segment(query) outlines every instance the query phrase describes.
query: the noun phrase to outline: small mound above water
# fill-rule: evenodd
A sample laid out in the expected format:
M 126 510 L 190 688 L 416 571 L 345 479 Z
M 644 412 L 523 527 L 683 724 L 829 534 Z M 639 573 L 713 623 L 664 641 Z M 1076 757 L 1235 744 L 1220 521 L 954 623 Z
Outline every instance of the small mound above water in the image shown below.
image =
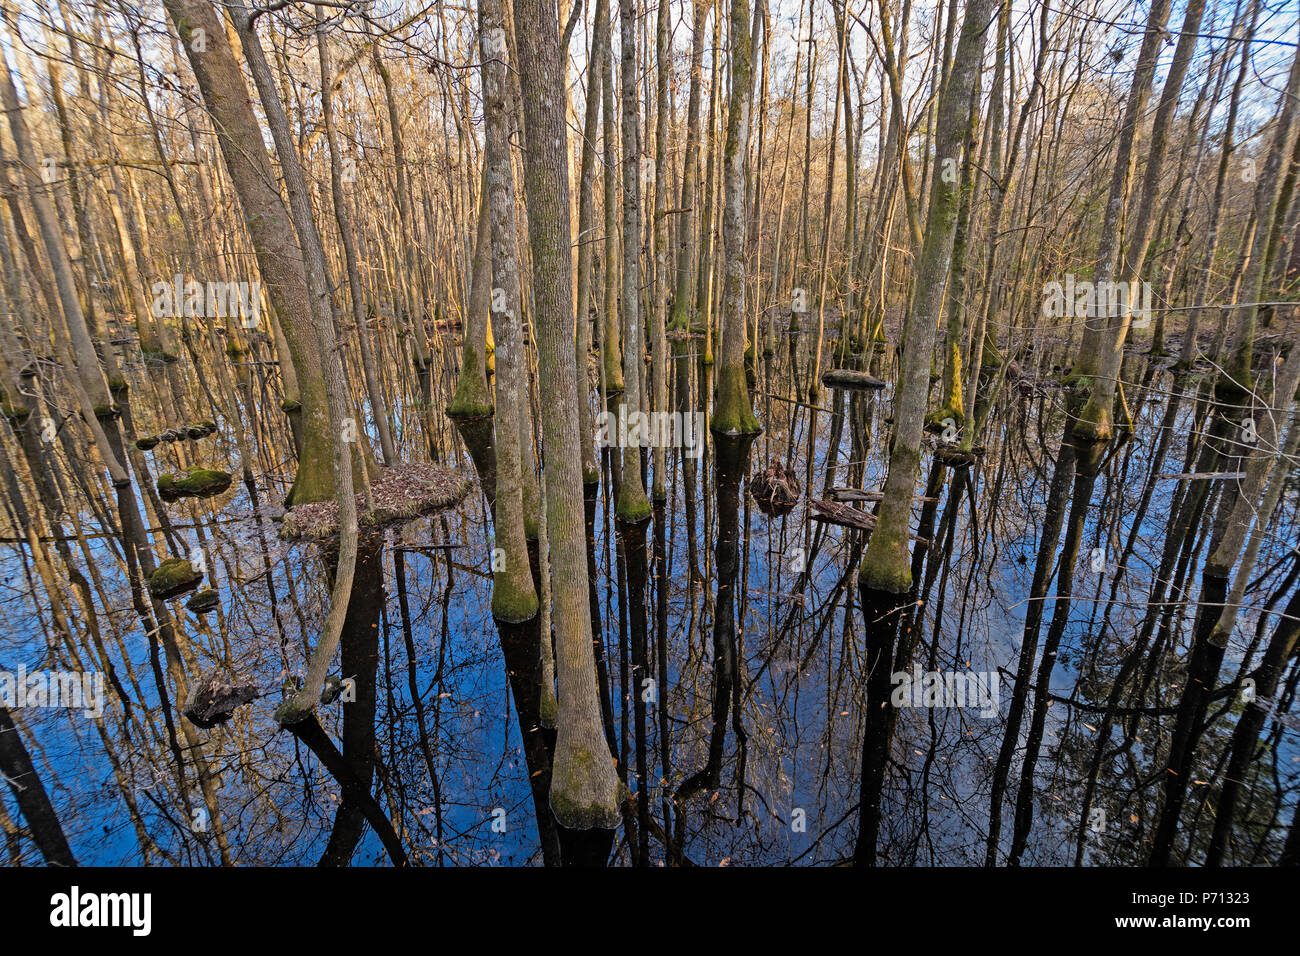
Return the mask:
M 195 569 L 189 560 L 181 558 L 170 558 L 160 563 L 148 579 L 148 589 L 152 597 L 161 600 L 167 600 L 194 590 L 202 580 L 203 574 Z
M 750 493 L 763 513 L 770 516 L 780 516 L 791 512 L 801 495 L 801 486 L 792 469 L 787 469 L 778 459 L 772 459 L 764 471 L 754 476 L 750 483 Z
M 228 472 L 194 466 L 180 472 L 159 475 L 156 483 L 158 493 L 163 502 L 172 503 L 184 497 L 190 497 L 203 499 L 215 497 L 228 489 L 232 479 Z
M 382 469 L 382 476 L 369 487 L 373 508 L 367 508 L 366 495 L 356 494 L 359 527 L 372 531 L 393 522 L 406 520 L 453 506 L 461 501 L 471 489 L 472 482 L 453 471 L 428 462 L 411 462 Z M 279 536 L 289 540 L 326 538 L 339 532 L 338 501 L 330 500 L 294 506 L 286 512 Z
M 236 681 L 225 674 L 219 669 L 212 669 L 191 686 L 182 711 L 191 722 L 201 729 L 209 729 L 229 720 L 237 707 L 251 702 L 258 697 L 256 685 Z

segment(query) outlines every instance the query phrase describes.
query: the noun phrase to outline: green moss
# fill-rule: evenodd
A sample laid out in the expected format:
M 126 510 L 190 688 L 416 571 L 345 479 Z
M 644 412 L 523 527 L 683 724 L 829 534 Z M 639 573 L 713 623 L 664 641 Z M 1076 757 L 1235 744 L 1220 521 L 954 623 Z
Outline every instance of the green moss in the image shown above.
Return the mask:
M 905 534 L 892 533 L 887 529 L 878 525 L 871 533 L 870 541 L 859 571 L 859 585 L 873 590 L 896 594 L 905 594 L 910 590 L 912 581 L 910 569 L 910 561 Z
M 193 594 L 186 603 L 186 608 L 197 614 L 205 614 L 217 609 L 220 603 L 220 597 L 218 592 L 210 587 Z
M 491 394 L 488 390 L 485 376 L 480 368 L 477 351 L 467 345 L 464 349 L 461 369 L 453 399 L 445 413 L 454 420 L 459 419 L 466 420 L 490 417 L 495 413 Z
M 619 493 L 616 504 L 616 514 L 619 519 L 631 525 L 637 525 L 649 519 L 652 514 L 652 506 L 639 482 L 624 481 L 620 483 Z
M 1087 394 L 1091 392 L 1095 381 L 1093 377 L 1082 372 L 1076 365 L 1062 379 L 1062 386 Z
M 521 573 L 501 570 L 493 575 L 492 614 L 495 619 L 511 623 L 519 623 L 530 620 L 539 612 L 539 601 L 532 581 L 531 572 L 525 567 Z M 507 565 L 519 562 L 506 561 Z
M 597 755 L 585 748 L 574 748 L 566 752 L 559 752 L 553 771 L 550 793 L 550 805 L 558 823 L 570 829 L 615 829 L 621 820 L 617 799 L 617 779 L 609 768 L 602 768 L 596 761 L 610 761 L 608 753 Z M 585 792 L 595 789 L 590 785 L 592 781 L 602 781 L 606 778 L 612 779 L 616 785 L 610 794 L 587 796 Z
M 926 415 L 924 426 L 925 430 L 937 434 L 942 434 L 947 427 L 945 421 L 949 419 L 960 429 L 965 422 L 964 411 L 959 408 L 955 408 L 950 405 L 945 406 Z
M 315 701 L 308 699 L 301 699 L 297 692 L 291 691 L 275 711 L 274 718 L 279 726 L 284 727 L 298 723 L 309 716 L 315 710 Z
M 756 434 L 762 430 L 753 411 L 743 368 L 723 368 L 719 369 L 713 416 L 710 422 L 710 429 L 717 433 L 734 435 L 741 434 Z
M 156 436 L 146 436 L 136 440 L 135 444 L 136 448 L 142 451 L 150 451 L 159 444 L 160 439 Z
M 173 598 L 192 590 L 201 582 L 203 575 L 194 569 L 189 561 L 181 558 L 171 558 L 162 562 L 150 576 L 147 586 L 152 597 L 161 600 Z
M 908 542 L 911 509 L 910 498 L 919 466 L 919 449 L 900 442 L 896 437 L 891 451 L 890 470 L 884 489 L 884 498 L 877 513 L 877 524 L 871 532 L 860 567 L 858 579 L 859 587 L 872 591 L 898 595 L 908 593 L 912 583 Z M 864 597 L 864 606 L 872 605 Z
M 558 701 L 554 693 L 548 693 L 547 688 L 543 686 L 539 710 L 539 722 L 542 727 L 552 729 L 557 726 L 558 712 Z
M 1070 430 L 1073 437 L 1086 442 L 1099 442 L 1108 441 L 1113 435 L 1112 415 L 1109 402 L 1104 400 L 1094 391 L 1089 394 L 1087 402 L 1074 420 Z
M 231 483 L 231 474 L 222 471 L 194 466 L 182 472 L 160 475 L 156 483 L 159 496 L 166 502 L 171 502 L 183 497 L 192 497 L 204 499 L 214 497 L 228 489 Z
M 30 416 L 30 410 L 24 407 L 6 403 L 2 406 L 3 414 L 11 423 L 15 429 L 22 428 Z

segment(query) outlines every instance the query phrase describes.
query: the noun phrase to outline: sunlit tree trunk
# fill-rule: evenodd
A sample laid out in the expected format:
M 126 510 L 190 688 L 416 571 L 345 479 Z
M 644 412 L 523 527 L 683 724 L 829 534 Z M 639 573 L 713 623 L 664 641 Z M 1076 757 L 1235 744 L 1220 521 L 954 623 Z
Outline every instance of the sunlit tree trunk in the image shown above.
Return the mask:
M 271 303 L 287 344 L 298 389 L 298 403 L 284 410 L 299 420 L 298 468 L 288 504 L 328 500 L 334 496 L 333 463 L 334 443 L 320 355 L 310 323 L 311 310 L 302 253 L 270 165 L 261 130 L 230 42 L 209 0 L 166 0 L 165 6 L 179 34 L 209 114 L 257 256 L 259 270 L 266 283 Z
M 900 379 L 896 388 L 894 436 L 890 447 L 889 470 L 876 520 L 857 578 L 867 629 L 868 714 L 863 743 L 859 827 L 855 858 L 857 865 L 875 865 L 881 796 L 890 743 L 888 736 L 891 663 L 903 596 L 911 586 L 908 538 L 912 499 L 920 461 L 920 446 L 928 398 L 930 369 L 937 322 L 948 271 L 956 224 L 958 184 L 936 175 L 931 180 L 928 220 L 916 272 L 916 285 L 906 328 Z M 980 71 L 993 0 L 969 0 L 952 69 L 938 103 L 935 141 L 937 158 L 959 160 L 966 131 L 971 93 Z
M 550 567 L 558 679 L 559 713 L 550 805 L 561 825 L 569 830 L 612 831 L 619 821 L 618 780 L 602 729 L 589 613 L 577 404 L 579 396 L 574 365 L 570 206 L 566 153 L 564 69 L 555 7 L 541 0 L 515 0 L 520 83 L 525 117 L 525 193 L 528 209 L 540 385 L 552 406 L 543 421 L 547 525 L 551 544 Z M 602 863 L 611 838 L 593 833 L 579 859 L 570 840 L 565 863 Z
M 485 0 L 479 6 L 479 38 L 485 95 L 487 176 L 493 275 L 492 306 L 497 376 L 495 417 L 497 465 L 495 534 L 502 560 L 493 563 L 493 615 L 500 620 L 515 623 L 533 619 L 539 608 L 525 537 L 522 461 L 531 462 L 532 454 L 522 455 L 524 441 L 531 443 L 531 435 L 520 431 L 520 405 L 527 402 L 527 370 L 520 315 L 521 303 L 518 252 L 515 222 L 515 191 L 509 148 L 514 111 L 510 106 L 504 14 L 501 0 Z
M 731 0 L 729 33 L 731 93 L 727 116 L 727 132 L 724 150 L 724 188 L 723 239 L 725 250 L 721 360 L 718 366 L 714 408 L 710 423 L 711 430 L 725 434 L 755 434 L 761 430 L 752 406 L 744 365 L 746 325 L 745 296 L 745 167 L 748 155 L 753 89 L 753 71 L 748 0 Z

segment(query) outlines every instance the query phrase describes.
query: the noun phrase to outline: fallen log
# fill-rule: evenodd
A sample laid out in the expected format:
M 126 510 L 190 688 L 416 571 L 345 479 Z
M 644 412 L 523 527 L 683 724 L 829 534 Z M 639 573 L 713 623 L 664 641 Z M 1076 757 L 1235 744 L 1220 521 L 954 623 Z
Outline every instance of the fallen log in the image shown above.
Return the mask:
M 813 520 L 848 528 L 869 532 L 873 530 L 876 524 L 876 517 L 868 512 L 835 502 L 815 498 L 809 500 L 815 512 L 812 516 Z M 909 533 L 909 538 L 922 547 L 929 547 L 930 541 Z
M 849 502 L 858 501 L 875 502 L 883 499 L 883 492 L 877 491 L 869 491 L 844 487 L 832 487 L 829 491 L 832 500 L 839 502 Z M 915 495 L 912 502 L 931 503 L 937 503 L 939 499 L 934 497 Z

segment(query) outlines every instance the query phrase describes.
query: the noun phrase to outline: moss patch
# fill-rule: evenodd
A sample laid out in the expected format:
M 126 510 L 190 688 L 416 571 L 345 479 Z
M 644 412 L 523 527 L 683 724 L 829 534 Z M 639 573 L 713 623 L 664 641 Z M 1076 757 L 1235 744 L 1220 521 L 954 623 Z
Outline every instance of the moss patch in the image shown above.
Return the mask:
M 539 601 L 529 572 L 526 581 L 516 580 L 507 572 L 499 572 L 493 576 L 493 587 L 491 603 L 492 614 L 495 619 L 509 623 L 520 623 L 530 620 L 539 612 Z
M 581 830 L 594 828 L 615 829 L 621 820 L 617 799 L 617 779 L 610 768 L 601 768 L 596 761 L 610 759 L 607 752 L 601 757 L 584 748 L 574 748 L 567 754 L 559 753 L 554 767 L 550 795 L 550 806 L 558 822 L 567 828 Z M 607 777 L 616 784 L 611 793 L 605 794 L 595 793 Z
M 619 519 L 631 525 L 637 525 L 649 519 L 652 514 L 652 507 L 643 489 L 639 488 L 639 483 L 627 482 L 621 482 L 616 505 L 616 514 Z
M 222 471 L 194 466 L 182 472 L 162 475 L 157 479 L 157 491 L 164 502 L 173 502 L 184 497 L 191 497 L 204 499 L 215 497 L 229 488 L 231 484 L 231 474 Z
M 162 562 L 150 576 L 147 586 L 152 597 L 161 600 L 173 598 L 190 591 L 197 587 L 203 576 L 200 572 L 196 571 L 188 560 L 180 558 L 171 558 Z
M 748 435 L 760 433 L 761 429 L 752 407 L 743 368 L 726 367 L 719 369 L 715 397 L 714 412 L 710 422 L 710 431 L 728 435 Z
M 217 609 L 220 603 L 219 593 L 215 589 L 207 588 L 194 594 L 185 604 L 187 609 L 197 614 L 206 614 Z
M 949 405 L 925 415 L 924 430 L 934 434 L 942 434 L 947 429 L 946 420 L 950 419 L 959 430 L 965 421 L 964 411 Z
M 8 404 L 3 405 L 3 414 L 12 424 L 15 429 L 22 428 L 30 416 L 30 410 L 24 407 Z

